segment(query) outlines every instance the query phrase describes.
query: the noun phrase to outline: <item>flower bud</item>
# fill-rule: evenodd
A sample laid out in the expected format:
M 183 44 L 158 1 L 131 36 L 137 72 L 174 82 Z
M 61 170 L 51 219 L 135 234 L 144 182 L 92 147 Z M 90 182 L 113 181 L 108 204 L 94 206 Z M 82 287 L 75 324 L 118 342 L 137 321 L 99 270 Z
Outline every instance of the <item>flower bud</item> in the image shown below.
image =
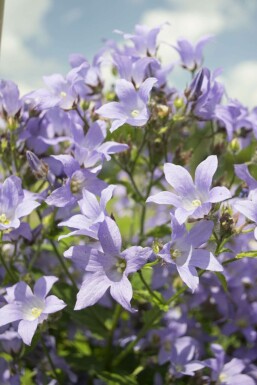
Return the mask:
M 37 157 L 33 152 L 29 151 L 27 151 L 26 154 L 29 165 L 32 170 L 35 177 L 39 179 L 43 178 L 47 178 L 49 169 L 48 165 Z

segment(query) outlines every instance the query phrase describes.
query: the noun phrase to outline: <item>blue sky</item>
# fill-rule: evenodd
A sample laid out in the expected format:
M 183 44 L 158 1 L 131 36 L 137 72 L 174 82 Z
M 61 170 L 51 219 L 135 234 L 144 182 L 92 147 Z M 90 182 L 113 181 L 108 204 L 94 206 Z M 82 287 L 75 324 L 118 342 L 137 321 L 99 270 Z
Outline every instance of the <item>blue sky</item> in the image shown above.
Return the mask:
M 206 34 L 214 34 L 215 38 L 205 51 L 206 64 L 212 69 L 219 67 L 224 69 L 222 77 L 230 96 L 238 98 L 251 107 L 257 104 L 257 1 L 251 0 L 110 0 L 5 0 L 5 15 L 2 42 L 1 77 L 12 79 L 18 83 L 23 93 L 43 85 L 42 76 L 56 72 L 65 73 L 68 69 L 68 55 L 73 52 L 82 52 L 89 60 L 101 47 L 104 39 L 121 39 L 113 33 L 113 29 L 120 29 L 126 32 L 133 32 L 134 25 L 140 23 L 146 24 L 152 27 L 166 21 L 170 23 L 170 27 L 165 27 L 160 37 L 160 41 L 166 41 L 174 45 L 176 38 L 183 36 L 193 41 Z M 172 61 L 177 59 L 177 54 L 163 44 L 161 51 L 164 61 Z M 181 74 L 176 72 L 171 79 L 174 84 L 182 85 L 182 79 Z

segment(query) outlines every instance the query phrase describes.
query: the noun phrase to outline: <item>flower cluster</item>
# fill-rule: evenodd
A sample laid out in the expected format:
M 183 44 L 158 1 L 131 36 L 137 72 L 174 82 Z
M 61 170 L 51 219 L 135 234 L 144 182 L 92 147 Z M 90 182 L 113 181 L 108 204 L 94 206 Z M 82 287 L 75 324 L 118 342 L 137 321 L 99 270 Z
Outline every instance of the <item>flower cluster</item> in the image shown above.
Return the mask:
M 168 42 L 167 49 L 175 50 L 179 56 L 178 61 L 164 65 L 158 55 L 158 34 L 165 25 L 152 29 L 137 24 L 133 35 L 117 31 L 124 39 L 123 46 L 109 40 L 90 64 L 81 54 L 70 55 L 70 70 L 65 76 L 56 74 L 44 77 L 45 88 L 34 91 L 21 97 L 17 86 L 12 81 L 0 80 L 0 232 L 1 236 L 0 253 L 0 384 L 73 384 L 112 385 L 117 384 L 172 385 L 252 385 L 257 384 L 257 280 L 257 173 L 256 164 L 257 112 L 228 97 L 225 89 L 218 79 L 219 71 L 211 71 L 203 66 L 203 49 L 212 36 L 204 37 L 195 44 L 184 39 Z M 190 80 L 182 91 L 171 86 L 172 69 L 177 66 L 190 74 Z M 107 90 L 103 67 L 109 65 L 113 78 L 113 85 Z

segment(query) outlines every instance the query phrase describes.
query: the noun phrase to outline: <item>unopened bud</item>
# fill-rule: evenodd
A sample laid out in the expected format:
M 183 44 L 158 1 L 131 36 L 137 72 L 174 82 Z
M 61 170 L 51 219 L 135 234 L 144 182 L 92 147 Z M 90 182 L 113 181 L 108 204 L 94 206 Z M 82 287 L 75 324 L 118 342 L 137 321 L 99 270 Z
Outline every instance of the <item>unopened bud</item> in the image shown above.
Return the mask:
M 183 107 L 184 105 L 184 100 L 181 98 L 177 97 L 174 101 L 173 103 L 176 108 L 178 109 Z
M 238 139 L 236 138 L 235 138 L 230 142 L 229 146 L 229 150 L 233 153 L 235 154 L 239 152 L 241 149 L 240 143 Z
M 157 107 L 158 111 L 158 117 L 162 119 L 168 116 L 169 114 L 169 107 L 163 104 L 159 104 Z
M 48 165 L 37 157 L 33 152 L 29 151 L 27 151 L 26 154 L 27 159 L 30 167 L 34 174 L 36 178 L 40 179 L 43 178 L 47 178 L 49 169 Z

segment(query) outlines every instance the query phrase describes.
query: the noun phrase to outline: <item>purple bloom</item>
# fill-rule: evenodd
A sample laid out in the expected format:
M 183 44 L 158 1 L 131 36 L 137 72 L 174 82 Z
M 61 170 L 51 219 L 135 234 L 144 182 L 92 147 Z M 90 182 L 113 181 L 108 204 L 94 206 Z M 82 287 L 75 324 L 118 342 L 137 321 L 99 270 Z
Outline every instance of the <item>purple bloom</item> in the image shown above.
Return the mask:
M 7 293 L 4 297 L 8 303 L 0 309 L 0 327 L 19 320 L 18 332 L 24 343 L 31 346 L 31 341 L 39 324 L 46 320 L 49 314 L 54 313 L 62 309 L 67 305 L 64 302 L 53 295 L 47 296 L 53 285 L 58 279 L 53 276 L 44 276 L 37 280 L 34 286 L 34 294 L 28 285 L 23 281 L 18 283 L 13 286 L 6 289 Z
M 26 96 L 27 100 L 32 102 L 32 105 L 36 106 L 41 109 L 47 109 L 58 106 L 64 109 L 70 109 L 77 98 L 77 95 L 74 88 L 74 81 L 73 77 L 68 74 L 66 78 L 59 74 L 55 74 L 43 77 L 44 81 L 48 88 L 49 89 L 40 89 L 35 91 L 31 93 Z
M 68 177 L 64 185 L 56 189 L 50 194 L 46 200 L 47 205 L 53 205 L 57 207 L 64 207 L 75 203 L 82 197 L 84 189 L 99 195 L 102 190 L 106 187 L 106 183 L 99 179 L 97 177 L 95 174 L 87 170 L 80 168 L 78 161 L 74 159 L 71 155 L 58 155 L 50 157 L 54 159 L 51 163 L 51 168 L 57 175 L 63 173 Z
M 33 194 L 23 190 L 21 186 L 21 181 L 18 177 L 14 176 L 9 176 L 0 186 L 0 230 L 4 230 L 8 229 L 13 228 L 17 229 L 20 225 L 20 218 L 24 216 L 29 215 L 34 209 L 40 205 L 40 203 L 36 202 Z
M 145 264 L 153 251 L 148 247 L 144 248 L 139 246 L 133 246 L 121 252 L 122 241 L 119 229 L 114 221 L 107 216 L 104 221 L 99 225 L 98 237 L 102 247 L 102 251 L 84 246 L 84 252 L 80 253 L 77 260 L 76 253 L 79 249 L 71 248 L 64 255 L 70 257 L 76 262 L 79 262 L 80 266 L 87 272 L 81 287 L 77 295 L 77 301 L 75 306 L 75 310 L 79 310 L 86 307 L 91 306 L 100 300 L 109 288 L 111 296 L 127 310 L 131 312 L 136 310 L 131 308 L 130 302 L 132 298 L 132 286 L 128 279 L 128 275 L 137 271 Z
M 223 267 L 214 256 L 211 252 L 200 247 L 208 241 L 212 233 L 213 225 L 212 221 L 204 221 L 198 222 L 188 233 L 186 230 L 185 225 L 179 225 L 179 224 L 173 215 L 171 223 L 172 227 L 172 233 L 171 242 L 166 243 L 159 254 L 166 262 L 176 265 L 177 270 L 181 278 L 191 289 L 193 293 L 199 284 L 199 278 L 196 269 L 196 267 L 203 269 L 214 271 L 223 271 Z
M 103 161 L 107 160 L 108 162 L 111 158 L 110 155 L 118 153 L 124 151 L 128 149 L 128 145 L 126 144 L 109 141 L 104 142 L 107 134 L 106 131 L 106 123 L 102 121 L 98 120 L 91 125 L 86 135 L 84 135 L 83 127 L 77 125 L 73 132 L 74 142 L 73 147 L 74 155 L 79 164 L 83 164 L 85 168 L 90 168 L 100 166 L 102 165 Z
M 212 344 L 212 350 L 216 358 L 212 358 L 205 361 L 205 364 L 212 369 L 211 379 L 221 385 L 255 385 L 255 381 L 249 376 L 244 374 L 241 374 L 245 367 L 245 365 L 241 359 L 234 358 L 229 362 L 225 364 L 225 354 L 221 346 L 217 344 Z
M 11 81 L 0 80 L 0 115 L 5 114 L 9 117 L 14 117 L 21 108 L 22 104 L 19 98 L 19 91 L 17 85 Z
M 185 375 L 194 376 L 194 372 L 201 369 L 205 367 L 204 363 L 197 360 L 193 358 L 196 354 L 196 343 L 194 339 L 190 337 L 182 337 L 177 339 L 171 348 L 170 361 L 170 366 L 169 370 L 174 377 L 179 378 Z
M 112 132 L 122 125 L 126 123 L 136 127 L 145 125 L 149 119 L 149 111 L 147 105 L 150 93 L 153 87 L 157 80 L 154 78 L 148 78 L 141 84 L 138 90 L 136 90 L 132 83 L 120 78 L 116 83 L 115 90 L 120 102 L 111 102 L 104 105 L 97 110 L 96 111 L 97 113 L 105 118 L 112 119 L 114 120 L 111 127 L 110 131 Z
M 76 229 L 76 230 L 66 235 L 60 237 L 59 239 L 65 238 L 74 235 L 86 235 L 97 239 L 97 235 L 99 227 L 100 222 L 103 222 L 107 214 L 106 211 L 106 206 L 108 202 L 112 197 L 113 192 L 116 186 L 114 185 L 110 185 L 102 191 L 99 203 L 94 194 L 86 190 L 83 190 L 83 197 L 78 203 L 82 214 L 77 214 L 73 216 L 67 220 L 62 222 L 57 225 L 60 226 L 65 226 Z
M 136 25 L 135 28 L 135 35 L 122 32 L 118 30 L 114 31 L 123 35 L 125 39 L 128 39 L 132 41 L 134 45 L 133 49 L 131 49 L 131 54 L 135 55 L 133 56 L 142 55 L 144 56 L 149 55 L 154 56 L 156 52 L 157 46 L 157 37 L 163 25 L 161 25 L 155 28 L 151 29 L 148 27 L 144 25 Z
M 241 199 L 236 200 L 234 204 L 233 202 L 233 207 L 238 211 L 244 215 L 246 217 L 257 224 L 257 190 L 253 190 L 250 195 L 248 199 L 243 200 Z M 255 239 L 257 240 L 257 227 L 255 227 L 254 234 Z
M 206 43 L 210 41 L 213 37 L 211 36 L 206 36 L 204 37 L 203 37 L 197 42 L 195 46 L 191 44 L 188 40 L 184 39 L 179 39 L 177 42 L 177 46 L 173 47 L 176 49 L 180 56 L 181 60 L 181 65 L 193 72 L 196 68 L 200 67 L 203 61 L 202 51 Z
M 212 178 L 217 169 L 218 163 L 217 156 L 212 155 L 207 158 L 197 166 L 195 173 L 195 184 L 194 184 L 191 176 L 187 170 L 181 166 L 170 163 L 166 163 L 164 166 L 164 170 L 166 181 L 174 188 L 175 193 L 164 191 L 148 198 L 146 202 L 152 202 L 160 204 L 172 205 L 176 207 L 175 213 L 175 217 L 180 224 L 183 224 L 189 216 L 195 219 L 202 218 L 209 213 L 212 203 L 220 202 L 230 198 L 232 193 L 225 187 L 215 187 L 211 189 Z

